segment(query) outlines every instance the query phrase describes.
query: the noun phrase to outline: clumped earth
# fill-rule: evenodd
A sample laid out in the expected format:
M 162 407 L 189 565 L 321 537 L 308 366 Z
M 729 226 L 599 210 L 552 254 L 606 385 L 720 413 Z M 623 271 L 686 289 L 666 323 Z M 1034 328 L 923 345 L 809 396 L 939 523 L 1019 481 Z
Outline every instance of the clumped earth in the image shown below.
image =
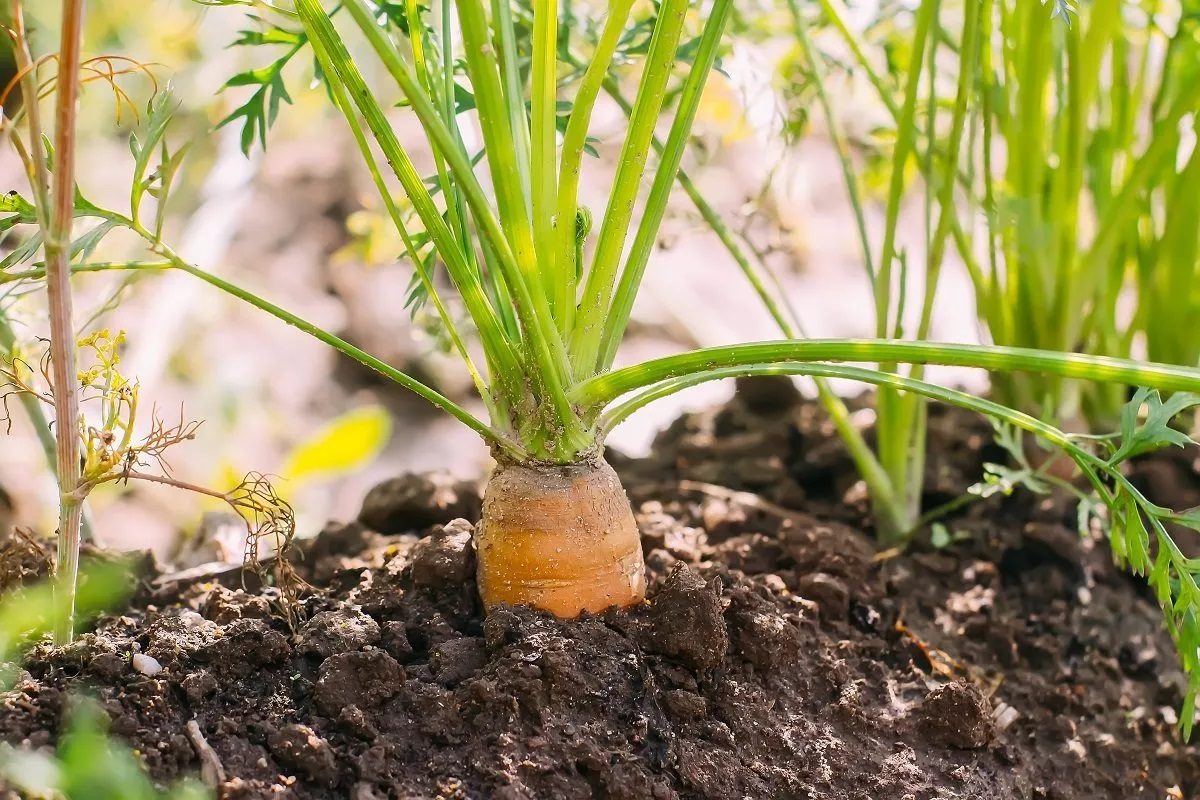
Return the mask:
M 202 772 L 224 798 L 616 798 L 764 798 L 922 800 L 958 798 L 1115 799 L 1189 797 L 1200 791 L 1200 761 L 1174 730 L 1183 684 L 1156 606 L 1140 583 L 1113 568 L 1103 542 L 1076 534 L 1075 510 L 1068 500 L 1021 495 L 980 503 L 947 523 L 954 544 L 879 554 L 866 535 L 863 491 L 822 414 L 777 382 L 754 382 L 725 408 L 684 417 L 663 433 L 650 460 L 614 459 L 635 502 L 652 581 L 646 606 L 565 623 L 524 608 L 499 609 L 484 618 L 475 595 L 471 532 L 479 501 L 475 487 L 413 476 L 374 491 L 361 521 L 331 525 L 304 547 L 300 624 L 290 630 L 275 592 L 232 570 L 199 577 L 148 574 L 134 603 L 68 648 L 34 648 L 16 688 L 0 697 L 0 739 L 33 747 L 51 746 L 76 691 L 90 692 L 105 710 L 112 733 L 133 745 L 157 780 Z M 996 453 L 987 424 L 941 408 L 931 416 L 930 505 L 959 496 Z M 1195 471 L 1168 464 L 1182 491 L 1200 488 Z M 1154 468 L 1139 477 L 1154 485 Z

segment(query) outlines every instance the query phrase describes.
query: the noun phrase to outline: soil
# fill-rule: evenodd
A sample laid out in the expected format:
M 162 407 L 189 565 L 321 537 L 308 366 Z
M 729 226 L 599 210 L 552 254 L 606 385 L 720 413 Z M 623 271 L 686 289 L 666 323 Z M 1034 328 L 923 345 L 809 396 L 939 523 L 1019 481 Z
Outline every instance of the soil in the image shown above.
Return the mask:
M 373 494 L 360 521 L 330 525 L 303 548 L 300 623 L 290 630 L 275 593 L 232 569 L 200 575 L 148 574 L 131 606 L 67 648 L 33 648 L 17 687 L 0 697 L 0 739 L 33 747 L 51 747 L 75 690 L 98 697 L 113 734 L 131 743 L 159 781 L 204 771 L 225 798 L 616 798 L 795 798 L 833 800 L 1184 798 L 1200 794 L 1200 761 L 1175 730 L 1182 680 L 1158 610 L 1140 582 L 1115 569 L 1102 541 L 1077 535 L 1074 505 L 1064 499 L 1016 495 L 980 502 L 946 523 L 954 543 L 878 553 L 870 537 L 863 491 L 824 416 L 777 381 L 749 382 L 725 408 L 683 417 L 661 435 L 652 458 L 634 461 L 611 454 L 637 509 L 651 582 L 647 605 L 566 622 L 523 608 L 502 608 L 483 618 L 475 594 L 470 533 L 480 505 L 476 486 L 418 476 L 398 478 Z M 962 494 L 988 460 L 999 460 L 986 423 L 945 409 L 931 411 L 930 506 Z M 1139 481 L 1183 495 L 1200 492 L 1194 464 L 1173 454 L 1166 467 L 1139 468 Z

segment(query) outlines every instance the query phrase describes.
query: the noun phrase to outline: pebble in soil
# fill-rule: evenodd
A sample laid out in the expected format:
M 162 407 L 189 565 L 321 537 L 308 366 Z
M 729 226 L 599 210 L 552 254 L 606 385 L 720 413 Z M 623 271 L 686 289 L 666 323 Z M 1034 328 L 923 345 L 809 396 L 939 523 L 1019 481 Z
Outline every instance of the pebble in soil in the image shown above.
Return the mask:
M 970 538 L 945 551 L 921 550 L 879 562 L 858 526 L 865 511 L 827 424 L 814 407 L 761 385 L 720 410 L 685 417 L 662 435 L 654 459 L 634 463 L 614 456 L 637 502 L 652 583 L 645 607 L 564 622 L 524 608 L 500 608 L 483 618 L 475 595 L 470 523 L 454 518 L 477 511 L 478 497 L 461 484 L 412 476 L 377 491 L 357 523 L 330 526 L 305 547 L 302 623 L 289 630 L 272 591 L 165 580 L 67 649 L 34 648 L 16 687 L 0 697 L 0 739 L 45 748 L 56 737 L 70 691 L 86 687 L 99 699 L 113 733 L 130 742 L 159 781 L 199 771 L 199 757 L 184 730 L 192 719 L 224 768 L 226 798 L 779 798 L 892 800 L 1160 798 L 1200 790 L 1196 751 L 1180 743 L 1173 727 L 1181 680 L 1157 610 L 1137 581 L 1114 571 L 1102 544 L 1073 537 L 1073 509 L 1060 502 L 1016 497 L 983 506 L 952 522 Z M 964 489 L 991 454 L 985 432 L 971 419 L 934 409 L 933 499 Z

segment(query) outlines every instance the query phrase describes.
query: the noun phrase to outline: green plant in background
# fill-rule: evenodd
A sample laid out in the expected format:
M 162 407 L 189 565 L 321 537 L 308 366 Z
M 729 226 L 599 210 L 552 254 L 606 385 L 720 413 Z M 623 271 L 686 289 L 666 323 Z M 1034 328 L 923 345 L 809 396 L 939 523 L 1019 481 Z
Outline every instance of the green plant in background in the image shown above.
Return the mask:
M 987 267 L 973 274 L 981 312 L 993 339 L 1002 343 L 1126 356 L 1139 326 L 1121 320 L 1118 299 L 1132 266 L 1136 264 L 1145 303 L 1167 299 L 1162 289 L 1179 288 L 1181 304 L 1188 302 L 1200 216 L 1196 205 L 1176 188 L 1186 177 L 1182 139 L 1193 129 L 1200 106 L 1200 47 L 1195 40 L 1195 5 L 1184 1 L 1178 9 L 1156 2 L 1130 5 L 1108 0 L 1063 13 L 1057 5 L 1023 0 L 1012 5 L 999 3 L 983 23 L 997 44 L 982 54 L 976 79 L 985 102 L 978 107 L 980 169 L 973 189 L 986 205 L 988 225 L 983 241 Z M 997 382 L 1004 399 L 1064 419 L 1081 412 L 1096 428 L 1113 424 L 1124 398 L 1086 390 L 1081 407 L 1073 400 L 1073 386 L 1016 379 Z M 1172 346 L 1188 338 L 1177 325 L 1169 335 L 1155 317 L 1179 308 L 1167 304 L 1154 313 L 1143 307 L 1144 328 L 1155 354 L 1195 365 L 1197 356 Z M 1000 160 L 1003 152 L 1021 155 Z
M 1194 275 L 1200 210 L 1185 187 L 1200 161 L 1191 145 L 1199 102 L 1194 15 L 1187 9 L 1099 2 L 1080 10 L 1033 0 L 1012 4 L 923 1 L 913 10 L 883 8 L 865 34 L 854 29 L 840 0 L 822 0 L 811 19 L 793 0 L 787 4 L 807 89 L 798 97 L 818 105 L 827 121 L 829 139 L 841 162 L 866 269 L 874 291 L 877 336 L 928 338 L 942 265 L 953 251 L 962 259 L 971 280 L 980 317 L 996 344 L 1129 357 L 1141 333 L 1153 359 L 1194 366 L 1200 349 L 1174 320 L 1195 309 Z M 862 161 L 849 144 L 828 86 L 829 75 L 841 70 L 865 77 L 894 126 L 881 231 L 868 229 Z M 1120 387 L 1068 381 L 1048 374 L 993 373 L 993 394 L 1003 403 L 1077 428 L 1082 415 L 1096 432 L 1111 429 L 1126 398 Z M 878 454 L 903 520 L 894 533 L 903 538 L 919 519 L 925 431 L 923 402 L 885 390 L 878 395 Z M 906 275 L 917 267 L 899 245 L 902 207 L 920 195 L 924 200 L 924 293 L 918 307 L 905 295 Z M 1139 307 L 1133 321 L 1124 321 L 1118 300 L 1132 269 Z M 813 44 L 817 27 L 839 39 L 848 58 L 828 56 Z M 1133 25 L 1120 24 L 1123 9 Z
M 1141 333 L 1152 358 L 1195 365 L 1199 351 L 1171 318 L 1195 309 L 1194 270 L 1200 212 L 1185 188 L 1200 163 L 1195 156 L 1195 117 L 1200 108 L 1195 11 L 1191 4 L 1100 2 L 1079 7 L 1030 0 L 1011 4 L 945 4 L 928 0 L 916 9 L 905 66 L 888 61 L 896 75 L 883 74 L 872 59 L 872 45 L 851 29 L 839 0 L 821 0 L 823 20 L 837 31 L 897 124 L 891 188 L 908 192 L 907 169 L 914 166 L 925 178 L 939 222 L 927 237 L 929 285 L 935 285 L 941 257 L 952 243 L 968 269 L 981 319 L 995 343 L 1128 357 Z M 1085 418 L 1095 430 L 1113 425 L 1125 398 L 1118 392 L 1040 377 L 997 375 L 994 389 L 1003 401 L 1057 419 Z M 1134 319 L 1125 319 L 1118 299 L 1132 277 L 1138 303 Z M 944 96 L 935 81 L 957 80 L 957 94 Z M 892 100 L 902 81 L 911 91 L 902 107 Z M 916 93 L 930 92 L 921 122 Z M 940 47 L 958 57 L 937 61 Z
M 973 284 L 978 311 L 993 341 L 1001 344 L 1119 356 L 1130 356 L 1140 333 L 1152 358 L 1194 365 L 1200 348 L 1179 320 L 1194 312 L 1199 209 L 1188 186 L 1200 165 L 1193 142 L 1200 96 L 1194 7 L 1102 2 L 1085 7 L 1039 2 L 953 4 L 939 0 L 922 0 L 914 10 L 882 11 L 874 43 L 852 28 L 841 0 L 819 0 L 820 17 L 809 19 L 794 0 L 787 3 L 811 98 L 819 104 L 842 168 L 876 302 L 878 335 L 927 337 L 941 268 L 952 247 L 962 259 Z M 1197 406 L 1196 395 L 1178 393 L 1165 400 L 1143 389 L 1128 402 L 1118 386 L 1073 382 L 1063 373 L 993 373 L 993 391 L 998 402 L 1074 427 L 1083 415 L 1094 432 L 1107 431 L 1120 420 L 1120 435 L 1058 439 L 1108 509 L 1108 533 L 1117 563 L 1150 580 L 1191 680 L 1181 724 L 1190 736 L 1196 695 L 1196 616 L 1185 608 L 1194 592 L 1196 564 L 1182 556 L 1164 523 L 1199 527 L 1194 512 L 1177 514 L 1148 502 L 1118 471 L 1122 462 L 1158 447 L 1192 441 L 1171 426 L 1178 415 Z M 882 236 L 867 228 L 863 181 L 826 83 L 837 61 L 816 49 L 811 30 L 827 26 L 850 54 L 849 70 L 865 76 L 894 124 Z M 895 486 L 909 485 L 906 503 L 911 520 L 919 510 L 925 434 L 923 399 L 881 388 L 878 421 L 880 457 Z M 901 207 L 916 194 L 914 175 L 924 181 L 924 293 L 915 330 L 905 329 L 907 254 L 897 246 Z M 994 465 L 979 495 L 1020 486 L 1079 491 L 1030 464 L 1019 437 L 1002 436 L 1019 469 Z M 1138 305 L 1133 320 L 1123 320 L 1118 300 L 1132 277 Z M 1054 443 L 1056 438 L 1019 423 L 1017 427 Z M 1094 508 L 1095 498 L 1081 497 L 1081 509 Z
M 937 28 L 940 0 L 923 0 L 915 10 L 906 68 L 886 77 L 875 70 L 863 46 L 845 22 L 845 11 L 836 0 L 823 0 L 820 7 L 830 23 L 845 38 L 857 63 L 877 89 L 896 126 L 885 200 L 883 232 L 877 238 L 868 226 L 859 174 L 826 83 L 825 56 L 814 47 L 809 23 L 796 0 L 788 0 L 787 7 L 807 79 L 813 86 L 812 94 L 827 121 L 830 140 L 840 161 L 874 302 L 876 337 L 898 339 L 910 334 L 920 341 L 929 337 L 939 277 L 951 238 L 964 235 L 954 207 L 957 172 L 974 86 L 972 78 L 986 7 L 970 2 L 964 8 L 961 39 L 953 44 L 961 61 L 955 94 L 941 103 L 930 97 L 925 104 L 926 121 L 920 119 L 926 71 L 935 72 L 941 29 Z M 924 519 L 922 505 L 926 441 L 926 400 L 914 394 L 882 387 L 877 394 L 876 454 L 891 499 L 891 515 L 882 515 L 876 498 L 876 514 L 884 541 L 905 541 Z M 908 183 L 910 163 L 916 163 L 927 181 L 925 209 L 925 288 L 918 307 L 916 326 L 912 328 L 907 288 L 910 258 L 900 244 L 901 209 L 911 192 Z M 943 104 L 951 113 L 943 135 L 936 129 L 935 118 Z M 910 377 L 921 379 L 924 369 L 918 363 L 909 370 Z M 884 362 L 880 368 L 894 370 L 897 364 Z
M 1172 320 L 1194 319 L 1200 311 L 1200 206 L 1193 188 L 1200 177 L 1200 148 L 1196 148 L 1200 107 L 1197 71 L 1200 67 L 1200 41 L 1197 37 L 1200 8 L 1186 1 L 1177 19 L 1168 15 L 1166 21 L 1175 23 L 1173 33 L 1169 24 L 1147 25 L 1142 37 L 1114 41 L 1114 54 L 1120 54 L 1127 63 L 1136 64 L 1133 86 L 1112 86 L 1108 114 L 1120 122 L 1121 142 L 1138 139 L 1147 126 L 1153 138 L 1142 147 L 1142 161 L 1150 176 L 1126 198 L 1110 198 L 1107 206 L 1114 215 L 1116 201 L 1135 203 L 1139 206 L 1124 219 L 1114 245 L 1114 270 L 1128 260 L 1134 264 L 1137 310 L 1130 331 L 1143 333 L 1148 357 L 1183 364 L 1200 363 L 1200 342 L 1187 325 L 1172 324 Z M 1105 155 L 1114 167 L 1130 157 L 1115 147 Z M 1144 10 L 1157 21 L 1161 12 L 1154 4 Z M 1163 51 L 1161 66 L 1155 68 L 1156 46 Z

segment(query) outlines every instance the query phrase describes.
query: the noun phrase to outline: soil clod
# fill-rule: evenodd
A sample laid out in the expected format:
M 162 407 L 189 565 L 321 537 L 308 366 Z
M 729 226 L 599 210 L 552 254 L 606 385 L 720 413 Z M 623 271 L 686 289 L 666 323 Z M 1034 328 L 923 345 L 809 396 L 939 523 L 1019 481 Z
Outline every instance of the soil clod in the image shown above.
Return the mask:
M 454 480 L 442 475 L 425 475 L 407 474 L 378 484 L 368 492 L 359 515 L 359 521 L 368 528 L 383 534 L 390 535 L 424 529 L 437 524 L 446 524 L 457 518 L 479 519 L 481 500 L 477 487 L 472 483 Z
M 991 741 L 994 731 L 990 705 L 976 686 L 966 681 L 957 681 L 936 688 L 925 697 L 918 712 L 919 725 L 932 741 L 954 748 L 963 749 L 975 749 L 985 746 Z
M 482 638 L 474 637 L 466 637 L 445 642 L 433 649 L 430 656 L 430 667 L 438 682 L 449 687 L 453 687 L 482 669 L 487 661 L 486 644 Z
M 313 782 L 322 786 L 331 787 L 337 783 L 337 767 L 335 754 L 329 744 L 306 725 L 294 724 L 285 726 L 271 734 L 267 741 L 271 752 L 283 765 L 296 770 Z
M 802 396 L 791 377 L 763 375 L 737 378 L 735 398 L 751 413 L 765 416 L 774 414 L 785 413 L 794 407 Z
M 314 700 L 319 711 L 326 716 L 336 718 L 344 707 L 354 705 L 371 708 L 395 695 L 404 679 L 404 673 L 398 662 L 382 650 L 369 650 L 361 652 L 345 653 L 332 656 L 321 663 L 320 676 L 314 691 Z
M 320 612 L 312 617 L 303 627 L 297 636 L 297 649 L 302 653 L 316 656 L 322 659 L 338 654 L 358 650 L 379 640 L 380 628 L 375 619 L 353 608 L 340 610 Z
M 797 593 L 801 596 L 812 600 L 817 603 L 824 618 L 833 621 L 841 621 L 846 619 L 849 612 L 850 593 L 845 581 L 826 573 L 818 572 L 813 574 L 801 576 L 797 583 Z
M 199 670 L 186 676 L 180 683 L 191 706 L 200 706 L 209 697 L 216 693 L 219 685 L 215 677 L 208 670 Z
M 414 585 L 430 588 L 446 586 L 460 586 L 474 574 L 475 568 L 474 546 L 472 542 L 475 527 L 465 519 L 454 519 L 444 526 L 436 525 L 430 535 L 416 544 L 412 551 L 412 578 Z
M 728 646 L 728 638 L 723 615 L 722 586 L 718 580 L 707 580 L 691 568 L 681 564 L 667 578 L 661 589 L 653 597 L 647 615 L 648 624 L 644 644 L 649 651 L 677 659 L 693 668 L 704 669 L 715 667 L 724 659 Z
M 240 677 L 248 676 L 263 668 L 283 663 L 292 651 L 284 635 L 270 628 L 265 621 L 258 619 L 236 621 L 225 629 L 224 635 L 207 648 L 214 670 L 225 675 Z

